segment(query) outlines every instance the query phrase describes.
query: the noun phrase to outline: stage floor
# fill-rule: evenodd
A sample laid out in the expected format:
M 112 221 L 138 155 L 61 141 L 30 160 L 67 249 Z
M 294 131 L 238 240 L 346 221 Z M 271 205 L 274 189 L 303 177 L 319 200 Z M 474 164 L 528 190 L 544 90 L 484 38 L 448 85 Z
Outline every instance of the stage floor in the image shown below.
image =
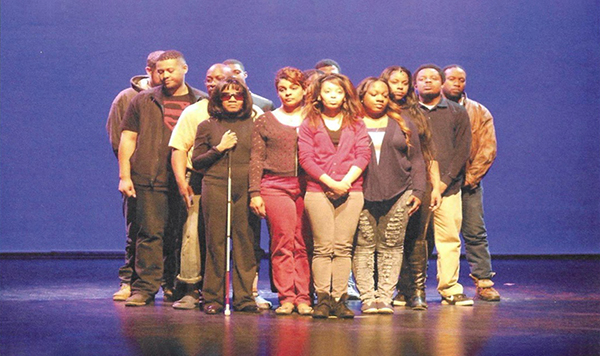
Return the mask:
M 187 311 L 175 310 L 158 295 L 154 304 L 146 307 L 130 308 L 111 300 L 111 295 L 118 288 L 117 271 L 121 260 L 0 260 L 0 355 L 328 355 L 441 355 L 600 355 L 600 260 L 553 260 L 538 259 L 494 260 L 496 286 L 503 297 L 500 303 L 476 301 L 473 307 L 443 306 L 435 290 L 435 262 L 432 260 L 427 287 L 429 310 L 419 312 L 397 307 L 393 316 L 360 316 L 360 301 L 349 303 L 358 316 L 353 320 L 317 320 L 296 315 L 281 317 L 272 311 L 257 315 L 233 313 L 230 317 L 206 315 L 199 310 Z M 270 292 L 267 275 L 266 260 L 262 263 L 260 293 L 277 305 L 276 295 Z M 463 260 L 460 280 L 469 296 L 473 296 L 474 288 L 468 276 L 468 267 Z

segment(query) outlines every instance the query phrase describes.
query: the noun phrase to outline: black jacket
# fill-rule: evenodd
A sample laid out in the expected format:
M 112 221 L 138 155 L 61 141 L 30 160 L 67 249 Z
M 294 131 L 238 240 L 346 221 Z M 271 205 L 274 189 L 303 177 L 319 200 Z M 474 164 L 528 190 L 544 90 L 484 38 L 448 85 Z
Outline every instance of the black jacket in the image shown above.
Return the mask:
M 161 85 L 141 92 L 132 99 L 120 129 L 138 133 L 136 147 L 131 159 L 131 178 L 136 188 L 161 189 L 167 189 L 169 184 L 170 162 L 170 150 L 168 144 L 172 131 L 163 123 L 163 105 L 164 95 Z M 207 96 L 207 94 L 187 85 L 191 104 Z

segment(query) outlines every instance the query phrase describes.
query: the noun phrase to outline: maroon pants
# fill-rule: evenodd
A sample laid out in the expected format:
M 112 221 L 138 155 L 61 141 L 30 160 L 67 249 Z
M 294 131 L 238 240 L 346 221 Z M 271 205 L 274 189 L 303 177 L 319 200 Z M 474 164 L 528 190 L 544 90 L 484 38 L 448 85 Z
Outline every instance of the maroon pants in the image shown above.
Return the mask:
M 298 177 L 281 177 L 266 175 L 261 182 L 261 196 L 264 200 L 271 239 L 271 259 L 274 283 L 278 291 L 280 304 L 288 302 L 297 305 L 301 303 L 311 304 L 309 295 L 310 275 L 310 267 L 307 250 L 307 240 L 309 236 L 308 224 L 304 212 L 304 192 L 300 187 Z

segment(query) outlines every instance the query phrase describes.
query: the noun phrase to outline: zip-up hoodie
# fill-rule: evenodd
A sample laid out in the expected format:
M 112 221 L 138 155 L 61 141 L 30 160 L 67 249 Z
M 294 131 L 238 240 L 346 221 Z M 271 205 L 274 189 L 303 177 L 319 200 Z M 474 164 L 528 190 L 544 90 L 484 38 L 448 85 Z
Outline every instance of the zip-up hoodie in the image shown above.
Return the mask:
M 108 134 L 109 140 L 115 155 L 118 157 L 118 149 L 120 142 L 121 130 L 120 126 L 130 102 L 137 94 L 143 90 L 150 88 L 150 81 L 148 75 L 139 75 L 131 78 L 130 83 L 130 87 L 123 90 L 116 96 L 111 105 L 106 125 L 106 129 Z

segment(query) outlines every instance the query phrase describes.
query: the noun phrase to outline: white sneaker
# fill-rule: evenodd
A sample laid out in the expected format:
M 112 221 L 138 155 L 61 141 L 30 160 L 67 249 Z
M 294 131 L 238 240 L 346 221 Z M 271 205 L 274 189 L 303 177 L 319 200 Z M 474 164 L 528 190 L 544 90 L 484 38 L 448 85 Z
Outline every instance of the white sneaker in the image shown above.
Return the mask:
M 264 310 L 268 310 L 272 308 L 272 303 L 259 295 L 254 296 L 255 302 L 258 308 Z
M 376 301 L 370 301 L 366 302 L 363 302 L 362 306 L 361 307 L 361 312 L 364 314 L 377 314 L 378 312 L 377 304 Z

